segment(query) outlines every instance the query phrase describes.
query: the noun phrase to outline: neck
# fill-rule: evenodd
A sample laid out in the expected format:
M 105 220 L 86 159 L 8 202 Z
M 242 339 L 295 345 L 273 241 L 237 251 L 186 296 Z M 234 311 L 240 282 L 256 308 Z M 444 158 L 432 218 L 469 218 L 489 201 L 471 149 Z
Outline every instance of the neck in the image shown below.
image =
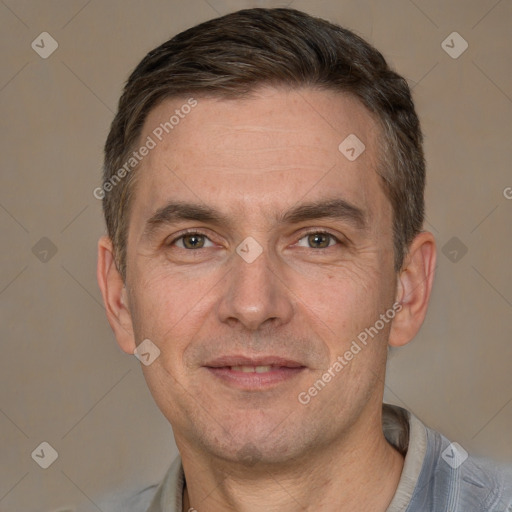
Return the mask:
M 259 463 L 251 467 L 242 467 L 210 458 L 187 456 L 186 450 L 181 454 L 187 483 L 183 498 L 183 511 L 214 512 L 226 511 L 241 512 L 254 512 L 264 510 L 270 512 L 320 511 L 325 512 L 346 512 L 356 510 L 371 510 L 377 512 L 385 512 L 395 493 L 403 467 L 404 457 L 388 443 L 383 435 L 381 418 L 378 414 L 378 422 L 363 431 L 358 425 L 340 442 L 308 454 L 301 460 L 296 459 L 290 464 L 279 466 Z

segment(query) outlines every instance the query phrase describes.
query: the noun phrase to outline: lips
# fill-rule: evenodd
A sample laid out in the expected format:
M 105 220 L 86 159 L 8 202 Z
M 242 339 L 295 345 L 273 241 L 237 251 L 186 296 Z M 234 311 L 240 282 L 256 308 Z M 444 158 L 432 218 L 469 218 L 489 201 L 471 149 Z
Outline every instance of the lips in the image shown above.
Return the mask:
M 275 367 L 294 368 L 305 367 L 300 362 L 286 358 L 275 356 L 261 356 L 257 357 L 235 356 L 222 356 L 205 364 L 204 366 L 212 368 L 229 367 Z
M 244 356 L 223 356 L 207 363 L 205 367 L 212 375 L 230 387 L 235 387 L 244 390 L 264 390 L 275 386 L 294 377 L 306 369 L 300 362 L 286 358 L 275 356 L 246 357 Z

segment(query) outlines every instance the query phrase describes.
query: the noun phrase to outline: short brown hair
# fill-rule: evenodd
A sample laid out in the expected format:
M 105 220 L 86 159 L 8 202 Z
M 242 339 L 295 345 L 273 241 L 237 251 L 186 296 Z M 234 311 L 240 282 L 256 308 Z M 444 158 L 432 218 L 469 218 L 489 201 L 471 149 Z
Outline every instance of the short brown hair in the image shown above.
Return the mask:
M 378 172 L 383 182 L 383 189 L 393 207 L 393 225 L 396 271 L 400 269 L 409 244 L 422 228 L 424 213 L 425 166 L 422 145 L 422 133 L 406 80 L 389 68 L 382 54 L 353 32 L 324 20 L 293 9 L 271 9 L 253 8 L 239 11 L 202 23 L 179 34 L 147 54 L 132 73 L 126 84 L 105 145 L 103 184 L 110 182 L 136 146 L 148 113 L 164 99 L 190 95 L 207 97 L 238 98 L 248 95 L 260 86 L 311 87 L 347 93 L 359 99 L 374 116 L 382 128 L 382 148 Z M 114 247 L 117 267 L 124 279 L 126 275 L 126 249 L 130 204 L 133 197 L 136 172 L 131 172 L 103 195 L 103 206 L 108 232 Z

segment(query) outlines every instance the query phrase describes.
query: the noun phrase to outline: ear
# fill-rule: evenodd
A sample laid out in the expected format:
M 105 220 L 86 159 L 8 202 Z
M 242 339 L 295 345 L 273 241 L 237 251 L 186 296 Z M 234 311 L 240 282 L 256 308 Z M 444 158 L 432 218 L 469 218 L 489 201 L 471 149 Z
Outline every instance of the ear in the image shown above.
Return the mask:
M 97 279 L 103 298 L 109 323 L 122 350 L 129 354 L 133 354 L 136 346 L 131 316 L 128 306 L 126 287 L 115 263 L 113 244 L 109 237 L 104 236 L 99 239 L 98 246 Z
M 436 259 L 436 249 L 434 236 L 429 232 L 421 232 L 413 239 L 401 270 L 397 277 L 398 281 L 396 301 L 402 305 L 402 309 L 395 317 L 391 326 L 389 345 L 396 347 L 403 346 L 413 339 L 418 332 L 425 318 L 433 283 Z

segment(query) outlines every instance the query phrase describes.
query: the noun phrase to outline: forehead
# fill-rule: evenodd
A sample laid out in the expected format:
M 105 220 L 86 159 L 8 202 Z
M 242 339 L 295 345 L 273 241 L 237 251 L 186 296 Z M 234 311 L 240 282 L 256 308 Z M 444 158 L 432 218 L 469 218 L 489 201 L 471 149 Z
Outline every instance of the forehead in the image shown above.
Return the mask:
M 132 221 L 149 217 L 154 211 L 170 200 L 186 200 L 208 204 L 226 212 L 232 210 L 248 220 L 261 216 L 272 217 L 276 211 L 290 206 L 302 198 L 310 200 L 339 196 L 368 211 L 370 217 L 374 210 L 388 207 L 377 176 L 379 128 L 377 123 L 362 104 L 351 96 L 329 91 L 308 89 L 284 90 L 265 88 L 246 99 L 195 98 L 196 105 L 190 108 L 184 106 L 194 104 L 187 97 L 167 99 L 151 111 L 144 124 L 140 141 L 153 140 L 156 145 L 140 163 L 132 214 Z M 364 151 L 354 160 L 356 154 L 364 147 Z

